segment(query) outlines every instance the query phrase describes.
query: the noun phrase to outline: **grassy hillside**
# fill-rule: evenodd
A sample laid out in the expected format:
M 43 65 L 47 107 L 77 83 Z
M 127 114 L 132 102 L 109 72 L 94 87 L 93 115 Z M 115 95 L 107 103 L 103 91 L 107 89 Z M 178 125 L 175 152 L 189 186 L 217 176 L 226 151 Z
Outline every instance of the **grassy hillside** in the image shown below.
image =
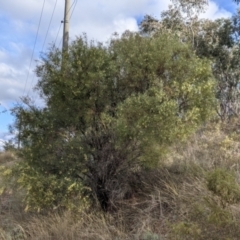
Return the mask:
M 240 118 L 226 124 L 208 124 L 196 133 L 184 144 L 175 145 L 165 159 L 161 159 L 162 164 L 157 169 L 145 170 L 139 174 L 139 179 L 135 181 L 136 191 L 129 199 L 116 203 L 116 210 L 104 214 L 97 205 L 78 213 L 61 210 L 43 213 L 29 212 L 24 211 L 24 189 L 18 189 L 14 174 L 14 165 L 20 160 L 12 152 L 4 152 L 0 154 L 1 174 L 0 221 L 0 239 L 37 239 L 41 240 L 92 239 L 110 239 L 140 239 L 144 240 L 171 239 L 176 240 L 197 239 L 229 239 L 240 239 L 240 129 Z

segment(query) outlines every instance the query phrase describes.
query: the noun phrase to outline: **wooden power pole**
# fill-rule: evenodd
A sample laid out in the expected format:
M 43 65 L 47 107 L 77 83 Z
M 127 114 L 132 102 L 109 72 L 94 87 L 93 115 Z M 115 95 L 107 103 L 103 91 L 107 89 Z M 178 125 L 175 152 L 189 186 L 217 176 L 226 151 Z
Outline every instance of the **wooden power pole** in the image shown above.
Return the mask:
M 65 5 L 64 18 L 63 25 L 64 23 L 63 32 L 63 40 L 62 51 L 66 51 L 68 50 L 69 34 L 69 28 L 70 12 L 70 1 L 72 0 L 65 0 Z

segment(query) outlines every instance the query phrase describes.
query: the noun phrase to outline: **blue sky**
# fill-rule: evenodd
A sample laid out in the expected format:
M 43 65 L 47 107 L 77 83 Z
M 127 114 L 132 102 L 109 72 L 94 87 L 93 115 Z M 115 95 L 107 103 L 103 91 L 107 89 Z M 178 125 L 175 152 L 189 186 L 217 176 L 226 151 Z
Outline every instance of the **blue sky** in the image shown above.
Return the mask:
M 41 12 L 44 0 L 0 0 L 0 27 L 1 31 L 0 38 L 0 135 L 0 148 L 3 141 L 9 139 L 8 126 L 13 120 L 9 111 L 2 113 L 3 110 L 8 110 L 19 100 L 21 96 L 28 94 L 38 101 L 37 93 L 33 92 L 32 89 L 37 80 L 34 73 L 36 62 L 39 57 L 41 50 L 46 51 L 52 43 L 56 41 L 57 46 L 61 46 L 61 38 L 62 34 L 61 21 L 63 19 L 64 5 L 65 0 L 45 0 L 42 18 L 34 53 L 33 50 Z M 171 0 L 96 0 L 92 1 L 86 0 L 71 0 L 75 6 L 70 23 L 70 39 L 73 40 L 79 35 L 83 33 L 87 33 L 88 37 L 99 41 L 107 41 L 114 32 L 121 33 L 128 29 L 134 31 L 138 29 L 138 22 L 140 17 L 149 14 L 159 18 L 161 11 L 166 10 Z M 210 1 L 204 17 L 214 19 L 221 17 L 229 17 L 236 10 L 237 6 L 233 1 L 220 0 Z M 42 46 L 46 38 L 46 44 Z M 30 61 L 33 54 L 33 62 Z M 57 35 L 59 28 L 60 30 L 59 35 Z M 53 11 L 56 3 L 55 11 Z M 52 20 L 50 25 L 51 16 Z M 48 26 L 49 30 L 47 35 Z

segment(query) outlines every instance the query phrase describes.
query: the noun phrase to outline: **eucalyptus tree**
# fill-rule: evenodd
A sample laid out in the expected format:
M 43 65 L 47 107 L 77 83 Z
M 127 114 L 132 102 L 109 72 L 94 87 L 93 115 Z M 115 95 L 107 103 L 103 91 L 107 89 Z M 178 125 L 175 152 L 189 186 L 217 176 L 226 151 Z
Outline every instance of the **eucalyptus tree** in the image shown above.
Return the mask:
M 189 44 L 195 53 L 201 58 L 208 58 L 212 63 L 212 69 L 216 82 L 215 96 L 218 103 L 216 110 L 217 113 L 222 120 L 227 119 L 232 116 L 238 116 L 240 112 L 239 97 L 239 80 L 240 82 L 239 67 L 240 58 L 239 51 L 239 18 L 240 16 L 239 11 L 230 18 L 213 20 L 205 19 L 199 19 L 198 14 L 203 11 L 207 5 L 207 1 L 174 0 L 168 10 L 163 12 L 161 20 L 154 19 L 150 16 L 146 16 L 143 20 L 140 26 L 140 30 L 142 34 L 153 36 L 161 32 L 170 32 L 178 37 L 181 42 Z

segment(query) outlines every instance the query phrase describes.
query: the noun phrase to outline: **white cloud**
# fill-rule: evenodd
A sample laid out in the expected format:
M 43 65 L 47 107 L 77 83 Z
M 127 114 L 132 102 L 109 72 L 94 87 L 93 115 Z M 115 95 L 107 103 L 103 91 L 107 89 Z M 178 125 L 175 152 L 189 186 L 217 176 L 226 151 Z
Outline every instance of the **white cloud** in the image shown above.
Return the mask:
M 204 18 L 213 20 L 221 18 L 229 18 L 232 14 L 226 10 L 220 7 L 216 2 L 210 1 L 208 5 L 205 13 L 201 14 L 200 15 L 201 18 Z
M 116 31 L 117 32 L 123 32 L 127 29 L 131 31 L 137 31 L 138 29 L 138 27 L 136 19 L 132 18 L 124 18 L 119 17 L 119 19 L 114 20 L 113 24 L 114 28 Z

